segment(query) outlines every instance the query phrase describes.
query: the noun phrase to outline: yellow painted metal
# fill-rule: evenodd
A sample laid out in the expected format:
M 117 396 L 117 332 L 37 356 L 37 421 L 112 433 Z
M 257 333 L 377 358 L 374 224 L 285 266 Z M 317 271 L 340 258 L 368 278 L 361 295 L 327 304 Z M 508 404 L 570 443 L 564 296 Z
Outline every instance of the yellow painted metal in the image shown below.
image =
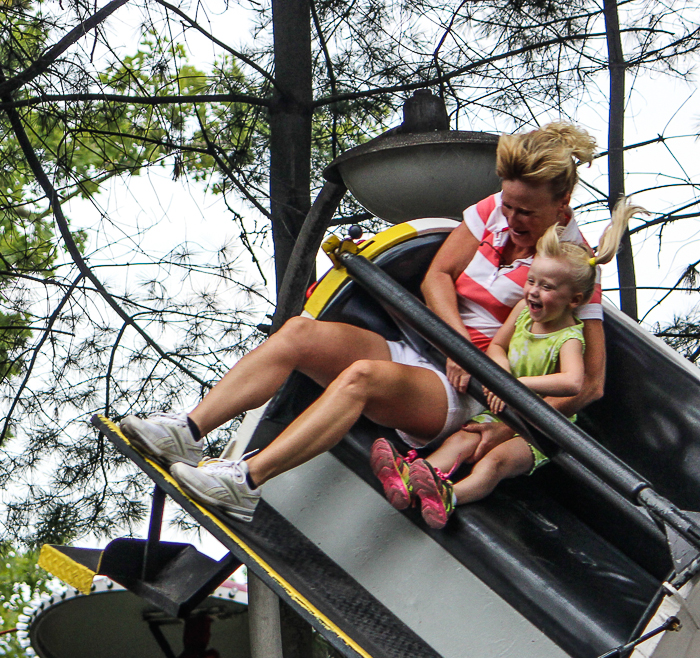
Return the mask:
M 55 547 L 50 545 L 43 545 L 41 549 L 38 561 L 38 565 L 64 582 L 78 590 L 85 595 L 89 594 L 95 573 L 84 565 L 72 559 Z
M 358 253 L 371 260 L 391 247 L 412 238 L 417 235 L 416 229 L 409 223 L 403 223 L 392 227 L 367 240 L 358 246 Z M 325 306 L 349 277 L 345 268 L 333 268 L 317 285 L 305 306 L 305 311 L 315 318 L 319 315 Z

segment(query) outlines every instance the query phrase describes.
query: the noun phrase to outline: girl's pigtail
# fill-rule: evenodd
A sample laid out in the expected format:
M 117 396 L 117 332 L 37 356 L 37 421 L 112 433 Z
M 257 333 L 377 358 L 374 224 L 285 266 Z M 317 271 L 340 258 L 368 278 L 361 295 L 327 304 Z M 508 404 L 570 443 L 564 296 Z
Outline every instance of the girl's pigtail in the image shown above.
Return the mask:
M 595 257 L 595 264 L 605 264 L 611 261 L 617 252 L 622 238 L 630 220 L 636 213 L 649 214 L 646 210 L 640 206 L 628 204 L 627 199 L 624 197 L 617 202 L 613 211 L 611 221 L 602 234 Z
M 558 225 L 551 226 L 539 240 L 536 247 L 537 256 L 541 258 L 565 258 L 570 268 L 571 281 L 575 290 L 583 293 L 583 303 L 587 302 L 593 296 L 596 278 L 596 265 L 609 263 L 617 252 L 623 235 L 632 216 L 637 213 L 647 213 L 644 209 L 638 206 L 628 204 L 627 200 L 623 198 L 615 206 L 610 223 L 601 236 L 597 255 L 592 255 L 589 249 L 579 244 L 561 240 L 561 236 L 564 229 Z

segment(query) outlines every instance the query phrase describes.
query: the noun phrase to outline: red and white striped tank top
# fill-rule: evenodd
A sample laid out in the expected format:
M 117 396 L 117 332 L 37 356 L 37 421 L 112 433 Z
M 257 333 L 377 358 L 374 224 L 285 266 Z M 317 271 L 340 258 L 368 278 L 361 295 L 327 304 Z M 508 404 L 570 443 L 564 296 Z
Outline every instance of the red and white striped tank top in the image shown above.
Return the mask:
M 480 349 L 485 350 L 500 327 L 504 323 L 513 307 L 523 298 L 523 292 L 532 258 L 517 259 L 512 264 L 499 267 L 500 254 L 509 237 L 507 221 L 501 210 L 501 192 L 489 197 L 466 209 L 463 214 L 465 223 L 480 244 L 475 256 L 455 282 L 459 312 L 473 342 Z M 591 301 L 579 309 L 577 315 L 581 320 L 592 319 L 603 319 L 602 294 L 600 283 L 600 268 L 598 268 L 596 287 Z M 588 246 L 573 217 L 565 228 L 561 239 Z

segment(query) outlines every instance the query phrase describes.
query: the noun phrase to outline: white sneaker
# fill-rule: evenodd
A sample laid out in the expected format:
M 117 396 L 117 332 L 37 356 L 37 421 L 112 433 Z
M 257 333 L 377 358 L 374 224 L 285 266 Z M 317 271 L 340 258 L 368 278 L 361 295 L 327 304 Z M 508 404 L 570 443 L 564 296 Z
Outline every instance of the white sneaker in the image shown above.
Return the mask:
M 124 418 L 119 425 L 121 429 L 135 447 L 167 466 L 173 463 L 180 462 L 196 466 L 201 458 L 203 441 L 196 441 L 190 431 L 186 413 L 176 414 L 158 413 L 143 419 L 131 415 Z
M 182 463 L 173 464 L 170 471 L 174 478 L 191 497 L 204 504 L 218 508 L 239 521 L 251 521 L 260 497 L 260 489 L 251 489 L 247 483 L 248 465 L 242 460 L 233 461 L 217 458 L 202 461 L 197 469 Z

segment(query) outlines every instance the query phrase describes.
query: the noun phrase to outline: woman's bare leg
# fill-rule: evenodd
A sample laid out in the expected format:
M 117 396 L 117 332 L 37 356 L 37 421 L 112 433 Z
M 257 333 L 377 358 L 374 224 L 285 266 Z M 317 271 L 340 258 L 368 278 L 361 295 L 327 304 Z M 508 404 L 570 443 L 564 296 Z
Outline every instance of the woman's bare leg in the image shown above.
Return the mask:
M 460 430 L 447 438 L 441 446 L 426 459 L 430 464 L 445 473 L 449 472 L 460 465 L 471 456 L 481 440 L 478 433 L 467 432 L 464 430 Z
M 362 414 L 381 425 L 397 428 L 428 440 L 442 431 L 447 413 L 447 396 L 440 378 L 428 369 L 375 360 L 359 360 L 344 370 L 327 388 L 323 395 L 292 423 L 266 448 L 247 461 L 250 476 L 257 485 L 328 450 L 337 444 Z
M 384 360 L 390 361 L 390 353 L 385 339 L 378 334 L 347 324 L 317 321 L 306 318 L 297 317 L 290 320 L 264 343 L 246 355 L 222 378 L 189 415 L 204 435 L 245 411 L 259 407 L 273 396 L 293 370 L 301 371 L 325 387 L 350 365 L 359 359 Z
M 482 499 L 492 492 L 501 480 L 524 474 L 530 471 L 534 463 L 534 458 L 531 450 L 526 441 L 521 437 L 516 437 L 494 448 L 475 464 L 471 474 L 453 486 L 458 505 L 477 501 Z

